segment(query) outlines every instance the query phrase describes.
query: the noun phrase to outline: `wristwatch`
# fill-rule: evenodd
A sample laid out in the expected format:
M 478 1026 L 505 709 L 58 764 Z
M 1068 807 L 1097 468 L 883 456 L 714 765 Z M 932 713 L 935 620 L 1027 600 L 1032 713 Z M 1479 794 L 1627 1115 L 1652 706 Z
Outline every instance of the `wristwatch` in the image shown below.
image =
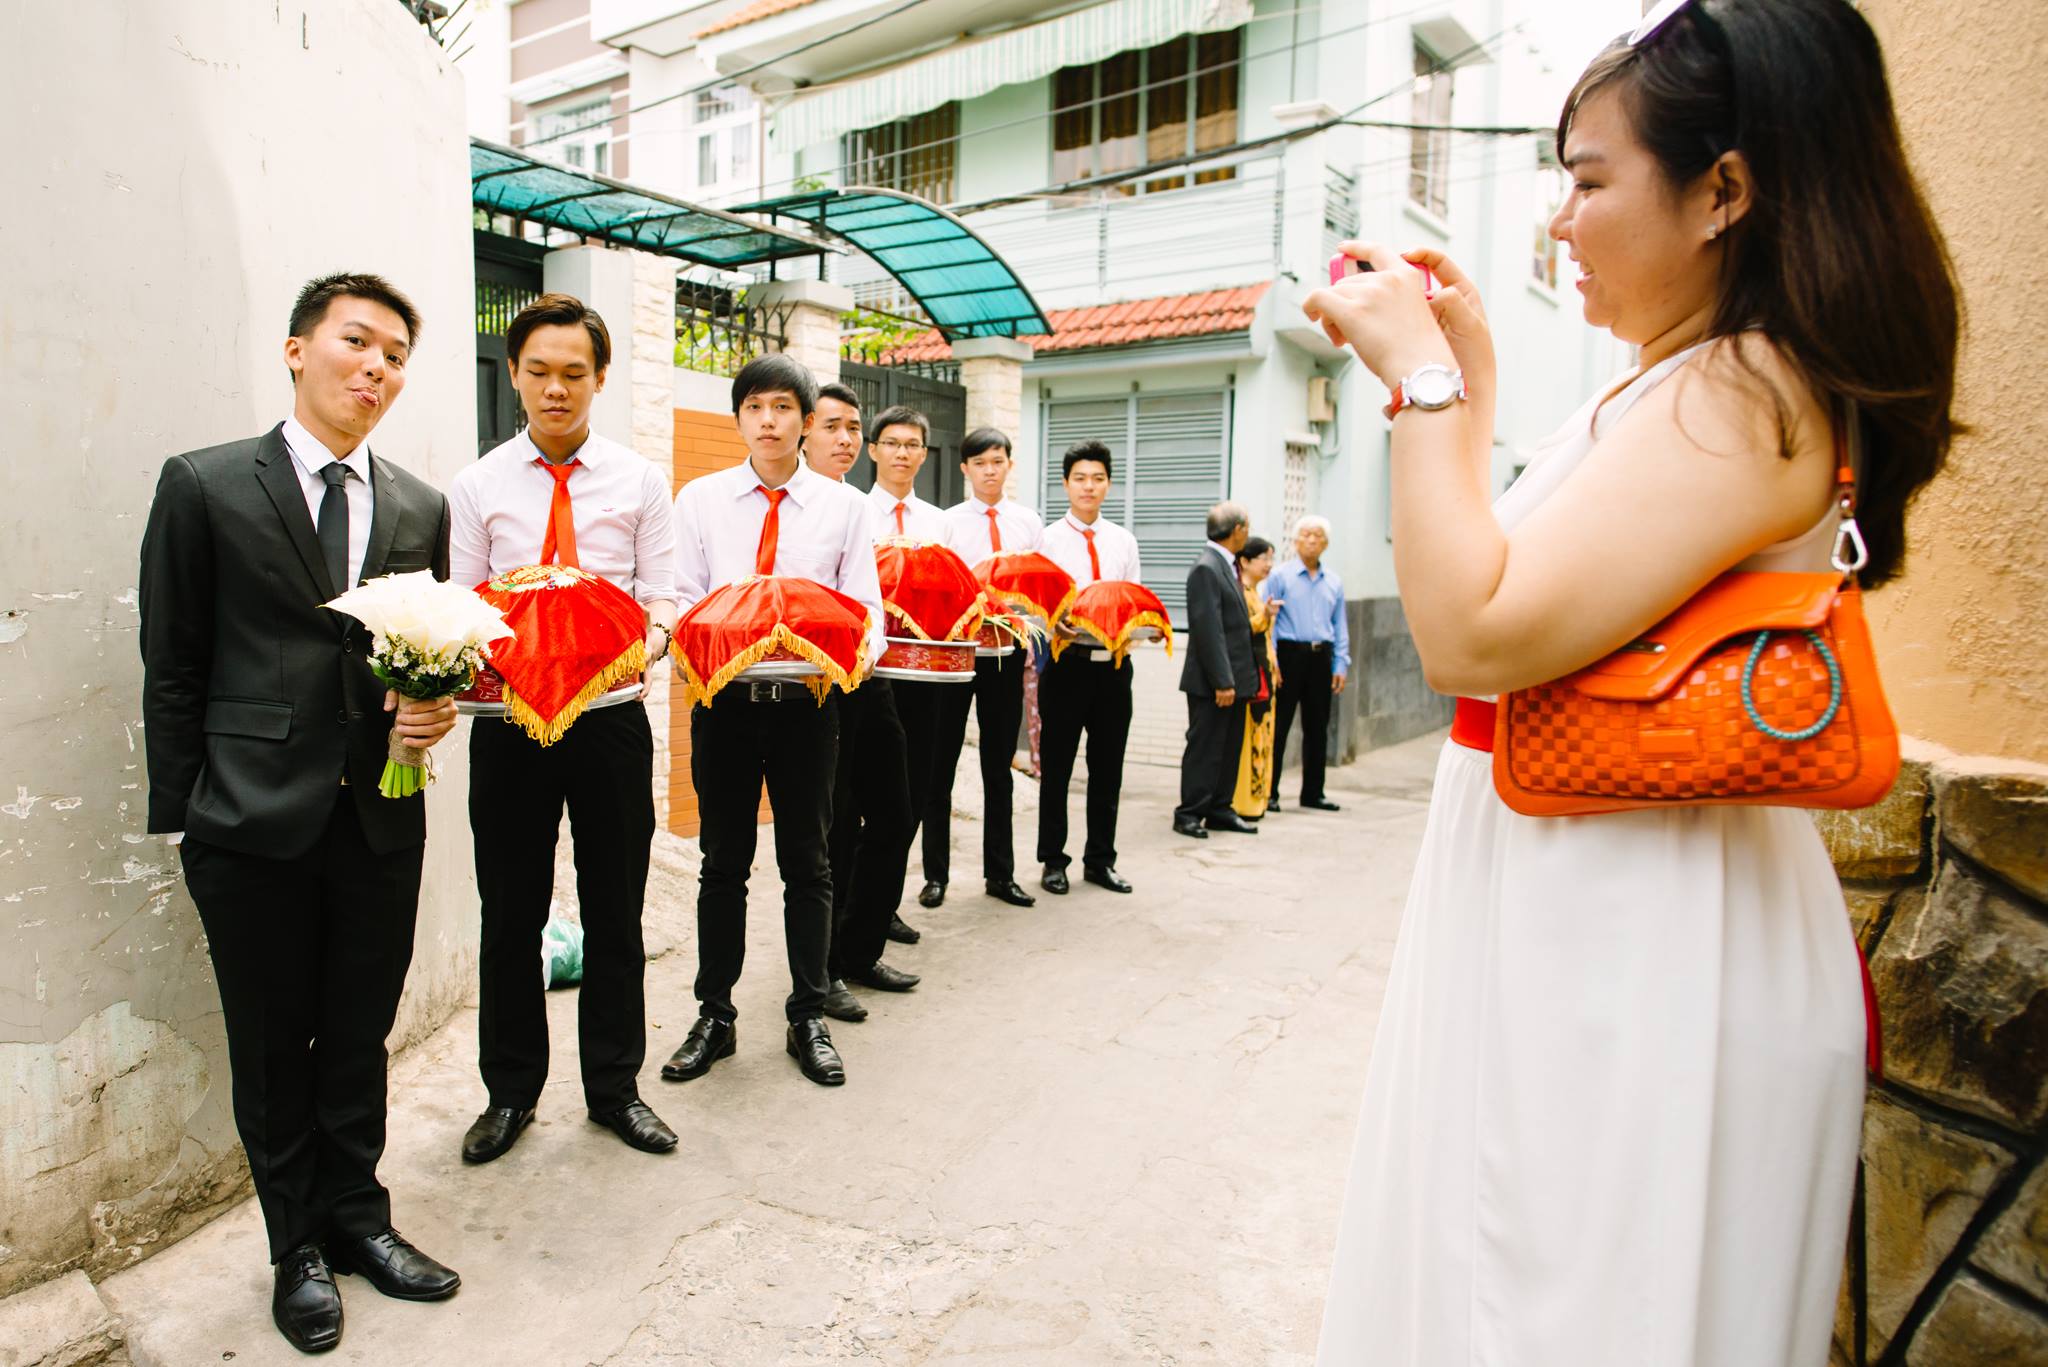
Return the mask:
M 1466 388 L 1462 373 L 1441 364 L 1431 363 L 1417 368 L 1395 386 L 1390 403 L 1384 407 L 1383 414 L 1390 420 L 1404 408 L 1411 406 L 1426 411 L 1441 410 L 1466 397 Z

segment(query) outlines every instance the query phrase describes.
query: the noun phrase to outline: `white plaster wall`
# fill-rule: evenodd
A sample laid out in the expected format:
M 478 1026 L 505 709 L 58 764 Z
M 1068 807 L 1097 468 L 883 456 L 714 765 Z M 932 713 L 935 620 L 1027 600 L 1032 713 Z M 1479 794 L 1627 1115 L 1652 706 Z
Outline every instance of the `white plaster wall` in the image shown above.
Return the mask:
M 247 5 L 161 0 L 145 5 L 14 6 L 0 61 L 0 118 L 11 131 L 10 186 L 0 201 L 0 362 L 15 398 L 0 449 L 9 494 L 0 509 L 0 1169 L 0 1295 L 80 1265 L 98 1274 L 174 1239 L 239 1188 L 245 1168 L 231 1122 L 225 1053 L 210 962 L 173 853 L 145 830 L 135 591 L 139 541 L 159 465 L 168 454 L 259 433 L 289 413 L 289 383 L 281 355 L 291 298 L 307 277 L 344 268 L 382 272 L 414 298 L 425 320 L 406 391 L 371 443 L 376 452 L 439 484 L 474 456 L 473 294 L 462 83 L 422 29 L 389 0 Z M 430 835 L 416 955 L 395 1039 L 407 1043 L 437 1025 L 471 990 L 476 938 L 463 734 L 440 746 L 444 778 L 430 795 Z

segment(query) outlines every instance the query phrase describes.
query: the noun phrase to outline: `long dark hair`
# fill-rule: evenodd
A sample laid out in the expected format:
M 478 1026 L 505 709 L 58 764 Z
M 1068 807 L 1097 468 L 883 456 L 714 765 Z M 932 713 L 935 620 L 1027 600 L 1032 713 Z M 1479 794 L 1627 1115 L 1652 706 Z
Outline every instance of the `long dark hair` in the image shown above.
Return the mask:
M 1839 422 L 1845 401 L 1858 405 L 1864 449 L 1858 518 L 1871 554 L 1861 581 L 1872 586 L 1894 578 L 1903 567 L 1906 505 L 1943 466 L 1952 439 L 1964 429 L 1951 417 L 1961 309 L 1952 261 L 1905 154 L 1876 36 L 1848 0 L 1695 0 L 1659 31 L 1633 48 L 1619 41 L 1595 57 L 1566 100 L 1557 138 L 1560 161 L 1573 113 L 1587 95 L 1611 87 L 1623 97 L 1634 131 L 1675 189 L 1691 185 L 1730 149 L 1743 153 L 1755 182 L 1754 204 L 1726 233 L 1719 301 L 1708 334 L 1717 338 L 1755 328 L 1768 337 Z

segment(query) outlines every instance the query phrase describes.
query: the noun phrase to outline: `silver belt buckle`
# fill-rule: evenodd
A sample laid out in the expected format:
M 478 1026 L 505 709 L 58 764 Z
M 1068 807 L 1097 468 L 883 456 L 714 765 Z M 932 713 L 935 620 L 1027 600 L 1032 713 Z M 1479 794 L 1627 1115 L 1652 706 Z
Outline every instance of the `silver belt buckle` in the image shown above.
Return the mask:
M 784 699 L 784 682 L 777 680 L 748 680 L 748 696 L 750 702 L 778 702 Z

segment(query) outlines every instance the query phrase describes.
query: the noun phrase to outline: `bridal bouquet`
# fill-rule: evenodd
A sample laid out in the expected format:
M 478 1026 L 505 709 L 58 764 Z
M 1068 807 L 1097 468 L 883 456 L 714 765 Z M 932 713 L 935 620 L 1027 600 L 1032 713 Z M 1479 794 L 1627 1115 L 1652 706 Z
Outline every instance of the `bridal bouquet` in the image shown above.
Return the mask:
M 436 580 L 430 571 L 419 571 L 375 578 L 325 604 L 327 608 L 357 618 L 374 636 L 368 662 L 375 677 L 402 696 L 418 700 L 441 700 L 471 688 L 480 665 L 489 657 L 488 643 L 514 635 L 497 611 L 471 589 Z M 425 750 L 405 744 L 394 728 L 378 790 L 387 798 L 408 797 L 420 791 L 430 779 Z

